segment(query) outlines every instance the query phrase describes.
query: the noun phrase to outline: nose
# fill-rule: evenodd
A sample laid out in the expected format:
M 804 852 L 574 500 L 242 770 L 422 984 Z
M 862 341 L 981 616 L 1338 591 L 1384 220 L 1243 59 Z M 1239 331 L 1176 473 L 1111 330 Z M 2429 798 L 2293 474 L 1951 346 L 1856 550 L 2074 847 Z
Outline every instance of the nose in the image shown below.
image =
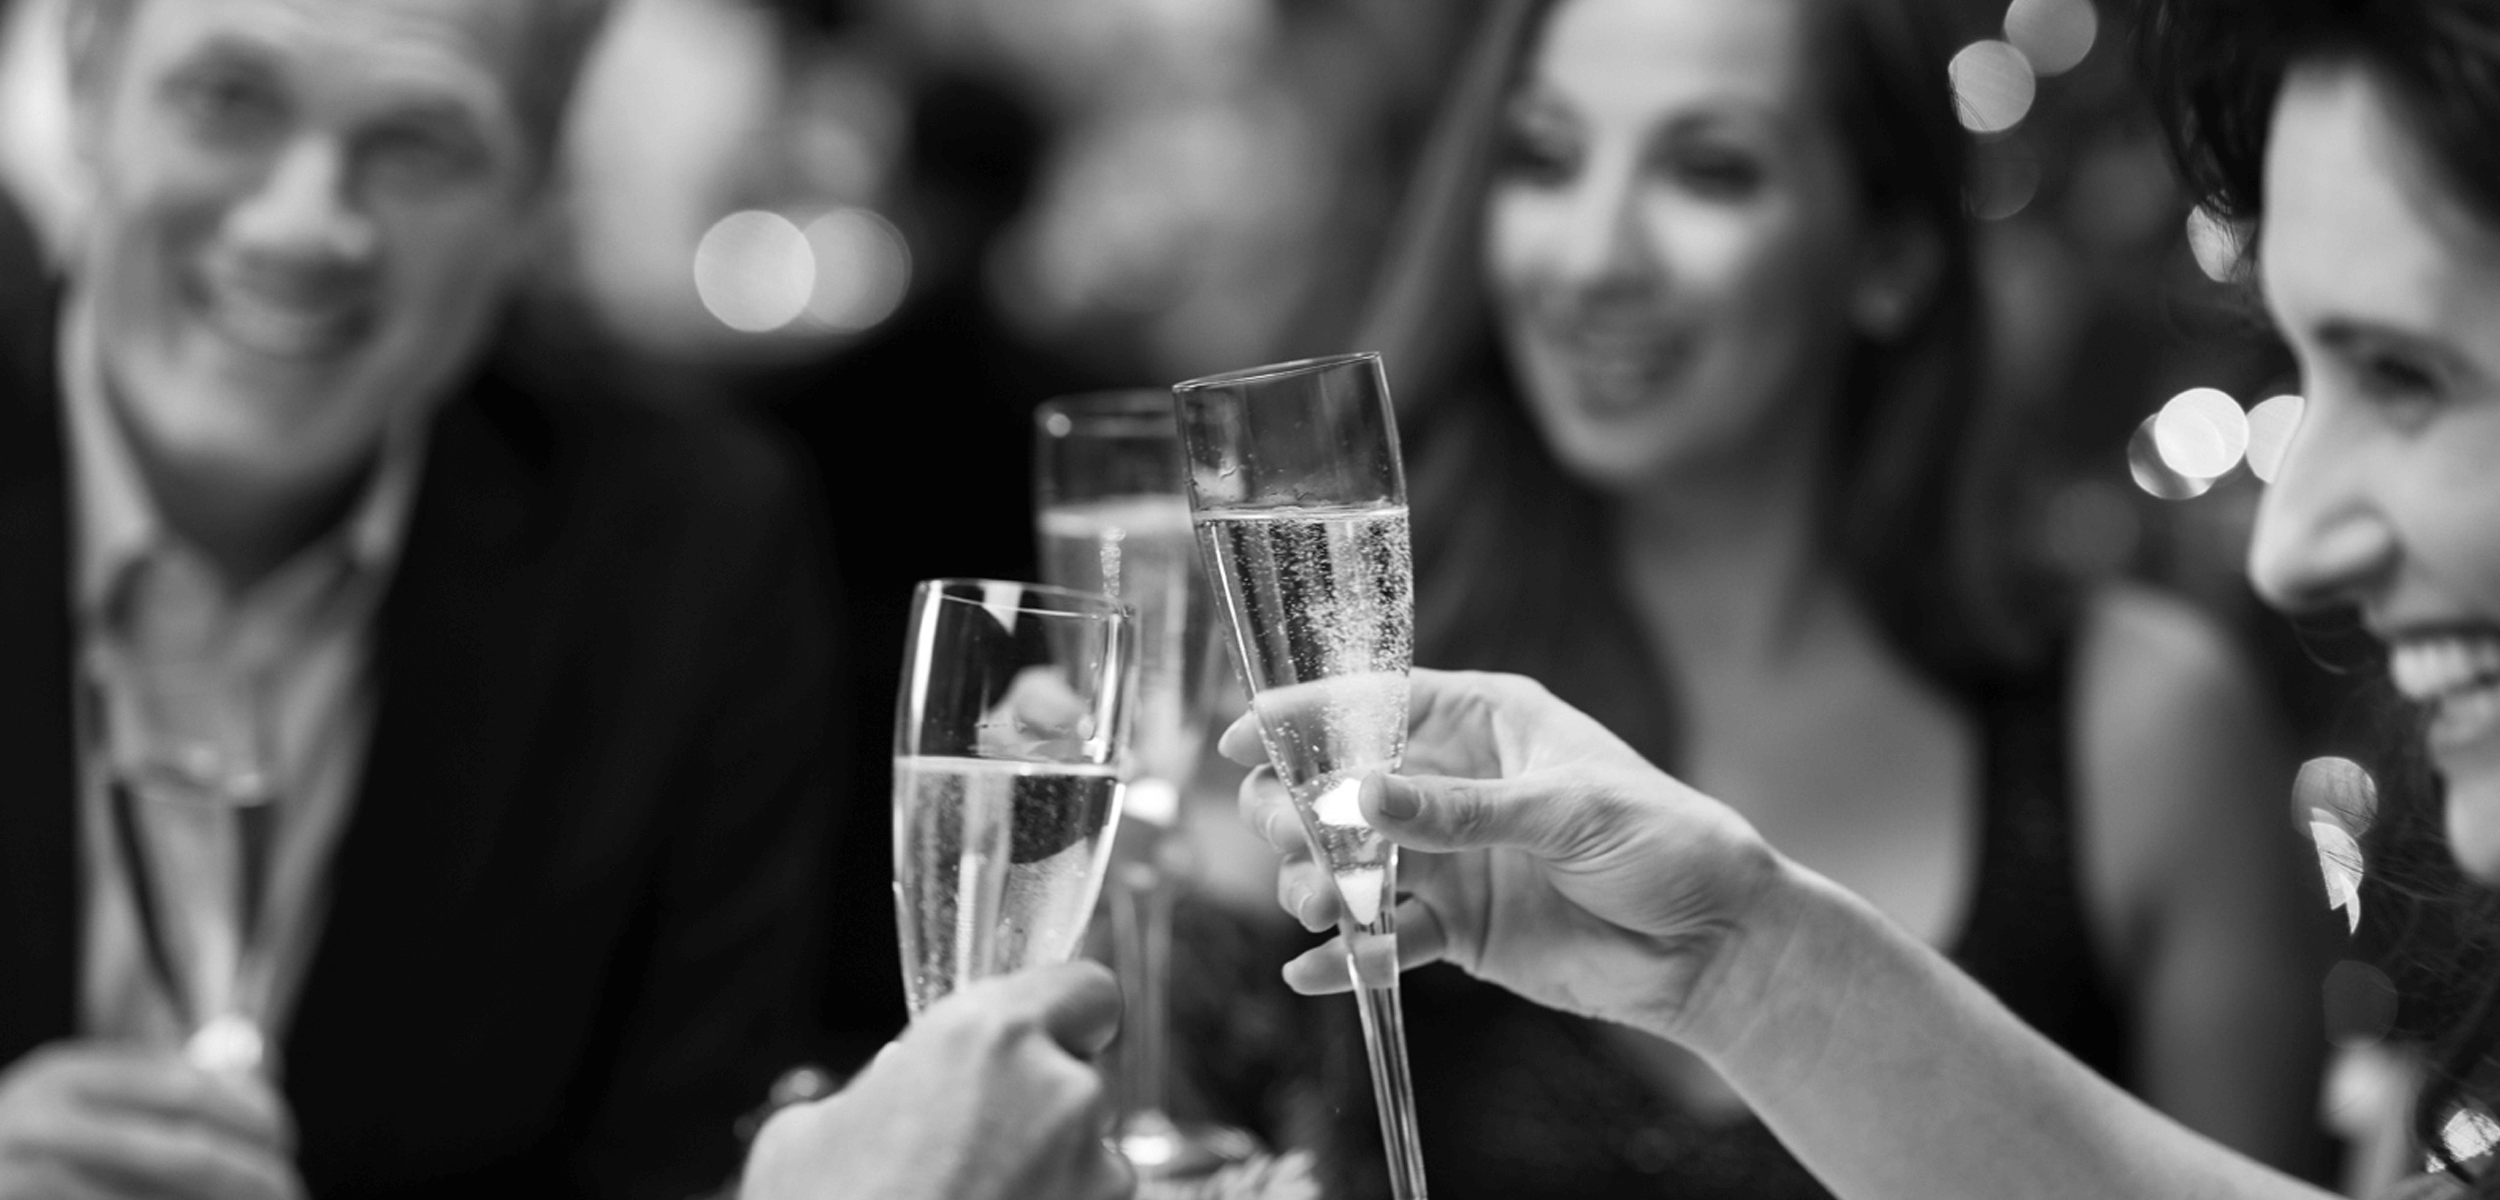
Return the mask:
M 2252 582 L 2268 603 L 2286 612 L 2304 612 L 2338 605 L 2363 603 L 2391 579 L 2402 549 L 2394 527 L 2372 494 L 2371 441 L 2365 436 L 2340 436 L 2322 417 L 2314 397 L 2307 420 L 2296 434 L 2276 478 L 2263 497 L 2250 550 L 2249 569 Z
M 349 156 L 339 143 L 327 139 L 307 137 L 291 143 L 276 159 L 258 188 L 230 212 L 227 231 L 239 248 L 254 256 L 278 261 L 338 266 L 359 265 L 371 260 L 379 245 L 374 222 L 356 206 L 352 192 Z
M 1639 218 L 1635 163 L 1607 162 L 1602 159 L 1591 166 L 1575 193 L 1560 246 L 1560 265 L 1562 277 L 1583 286 L 1641 280 L 1652 265 L 1648 242 Z

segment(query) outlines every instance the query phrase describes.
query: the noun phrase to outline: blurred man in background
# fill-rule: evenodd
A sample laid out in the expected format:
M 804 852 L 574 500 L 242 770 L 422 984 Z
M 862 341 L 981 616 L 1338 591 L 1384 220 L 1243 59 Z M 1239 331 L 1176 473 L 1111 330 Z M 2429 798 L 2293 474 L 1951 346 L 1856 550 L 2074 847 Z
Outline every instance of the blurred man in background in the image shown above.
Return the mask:
M 736 1165 L 735 1116 L 760 1100 L 802 1008 L 817 824 L 827 803 L 817 747 L 828 671 L 819 548 L 799 474 L 773 445 L 730 423 L 627 400 L 582 367 L 560 387 L 518 383 L 489 349 L 544 230 L 551 142 L 604 0 L 98 0 L 74 20 L 74 111 L 91 187 L 65 294 L 36 321 L 0 332 L 0 883 L 0 1196 L 573 1195 L 683 1197 L 718 1185 Z M 152 893 L 217 852 L 214 827 L 178 822 L 131 798 L 136 699 L 203 679 L 258 748 L 264 876 L 239 985 L 259 1072 L 195 1068 L 201 1016 Z

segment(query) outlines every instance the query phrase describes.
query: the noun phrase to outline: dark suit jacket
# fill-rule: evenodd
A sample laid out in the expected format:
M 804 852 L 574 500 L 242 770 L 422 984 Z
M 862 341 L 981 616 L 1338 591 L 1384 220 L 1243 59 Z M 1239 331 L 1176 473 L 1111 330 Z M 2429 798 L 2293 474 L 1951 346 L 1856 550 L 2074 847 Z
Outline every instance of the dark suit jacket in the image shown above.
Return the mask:
M 490 367 L 437 416 L 413 519 L 375 637 L 376 724 L 354 813 L 331 868 L 332 907 L 285 1044 L 284 1090 L 301 1128 L 300 1164 L 315 1196 L 645 1196 L 675 1200 L 719 1185 L 735 1167 L 734 1117 L 758 1103 L 803 1014 L 826 800 L 820 744 L 829 671 L 820 546 L 804 486 L 774 446 L 723 419 L 600 395 L 550 396 Z M 72 747 L 69 513 L 49 317 L 0 329 L 0 1054 L 0 1065 L 73 1032 L 81 937 Z

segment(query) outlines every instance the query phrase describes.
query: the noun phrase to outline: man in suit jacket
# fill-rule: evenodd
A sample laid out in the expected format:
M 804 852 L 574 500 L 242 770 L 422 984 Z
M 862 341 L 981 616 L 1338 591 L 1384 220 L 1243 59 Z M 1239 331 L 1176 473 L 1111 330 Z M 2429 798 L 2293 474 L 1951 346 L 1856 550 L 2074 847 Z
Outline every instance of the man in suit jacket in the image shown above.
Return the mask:
M 799 1017 L 824 795 L 819 757 L 828 669 L 817 542 L 796 473 L 775 448 L 720 418 L 520 383 L 487 349 L 542 223 L 549 143 L 602 0 L 101 0 L 85 7 L 73 55 L 76 115 L 95 189 L 58 318 L 0 331 L 0 1030 L 0 1196 L 688 1196 L 717 1186 L 736 1165 L 735 1116 L 757 1104 Z M 189 945 L 144 899 L 172 885 L 155 861 L 208 861 L 232 825 L 171 822 L 144 780 L 146 699 L 198 684 L 249 726 L 250 772 L 213 776 L 265 815 L 257 955 L 217 1013 L 175 983 Z M 186 1064 L 190 1053 L 260 1071 L 208 1071 Z

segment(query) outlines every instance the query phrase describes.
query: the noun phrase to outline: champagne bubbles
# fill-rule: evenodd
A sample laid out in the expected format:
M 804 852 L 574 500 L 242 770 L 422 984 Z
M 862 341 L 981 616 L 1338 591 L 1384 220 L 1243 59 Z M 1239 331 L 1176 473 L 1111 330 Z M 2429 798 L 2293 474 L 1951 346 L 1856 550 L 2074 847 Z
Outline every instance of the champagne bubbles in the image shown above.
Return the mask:
M 1960 120 L 1967 129 L 1980 134 L 2003 133 L 2021 122 L 2029 112 L 2036 97 L 2037 82 L 2033 67 L 2020 49 L 2005 41 L 1983 40 L 1966 46 L 1952 58 L 1948 70 Z
M 2260 403 L 2249 414 L 2249 440 L 2247 460 L 2252 472 L 2263 482 L 2272 483 L 2276 478 L 2305 411 L 2305 400 L 2299 395 L 2287 394 L 2273 397 Z

